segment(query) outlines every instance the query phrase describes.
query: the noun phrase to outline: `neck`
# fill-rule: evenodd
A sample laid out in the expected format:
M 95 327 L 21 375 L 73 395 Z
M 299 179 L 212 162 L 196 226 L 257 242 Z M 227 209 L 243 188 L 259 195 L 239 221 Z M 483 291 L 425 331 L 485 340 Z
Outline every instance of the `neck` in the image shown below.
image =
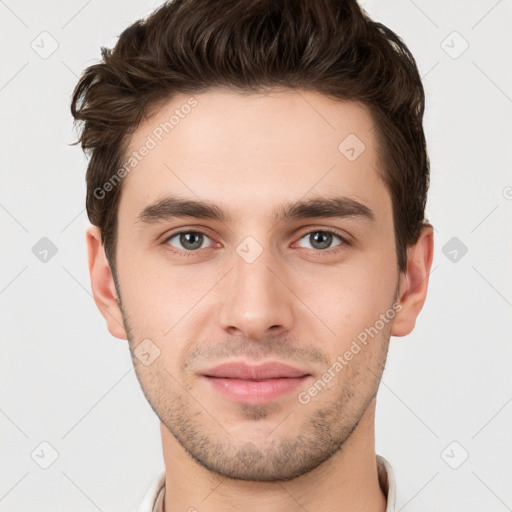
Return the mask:
M 375 398 L 370 404 L 357 426 L 339 451 L 312 471 L 288 481 L 268 482 L 256 482 L 231 479 L 211 472 L 192 459 L 165 426 L 161 424 L 163 452 L 166 473 L 165 512 L 189 511 L 212 512 L 233 512 L 243 510 L 247 512 L 302 512 L 306 510 L 321 510 L 327 512 L 338 512 L 342 510 L 384 512 L 386 507 L 386 499 L 379 485 L 374 439 Z

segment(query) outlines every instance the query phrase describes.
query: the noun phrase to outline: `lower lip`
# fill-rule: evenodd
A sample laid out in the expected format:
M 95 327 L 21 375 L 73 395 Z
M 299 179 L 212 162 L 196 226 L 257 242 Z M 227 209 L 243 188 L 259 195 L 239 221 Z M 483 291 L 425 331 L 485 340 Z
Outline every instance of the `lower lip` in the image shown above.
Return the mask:
M 204 376 L 213 388 L 234 401 L 242 403 L 257 404 L 270 402 L 295 390 L 308 379 L 308 375 L 296 378 L 280 378 L 257 381 L 253 380 L 246 380 L 227 378 L 220 378 Z

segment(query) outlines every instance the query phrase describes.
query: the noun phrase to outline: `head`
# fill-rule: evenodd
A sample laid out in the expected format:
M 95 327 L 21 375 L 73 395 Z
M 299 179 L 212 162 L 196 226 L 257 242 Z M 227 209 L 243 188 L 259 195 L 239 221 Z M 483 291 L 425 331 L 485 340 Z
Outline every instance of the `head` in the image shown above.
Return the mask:
M 288 479 L 307 472 L 341 450 L 360 425 L 369 425 L 391 335 L 408 335 L 424 302 L 432 256 L 432 229 L 424 219 L 429 170 L 423 127 L 424 94 L 415 61 L 402 41 L 389 29 L 370 20 L 354 1 L 324 0 L 243 1 L 175 0 L 123 31 L 114 49 L 102 49 L 102 62 L 86 69 L 75 90 L 71 109 L 76 121 L 83 123 L 79 141 L 90 157 L 87 173 L 87 211 L 93 227 L 88 231 L 89 263 L 94 296 L 113 336 L 128 339 L 138 377 L 146 397 L 168 431 L 197 462 L 217 473 L 250 480 Z M 216 364 L 235 361 L 256 364 L 273 360 L 285 363 L 304 372 L 295 389 L 272 399 L 255 401 L 226 398 L 209 375 Z

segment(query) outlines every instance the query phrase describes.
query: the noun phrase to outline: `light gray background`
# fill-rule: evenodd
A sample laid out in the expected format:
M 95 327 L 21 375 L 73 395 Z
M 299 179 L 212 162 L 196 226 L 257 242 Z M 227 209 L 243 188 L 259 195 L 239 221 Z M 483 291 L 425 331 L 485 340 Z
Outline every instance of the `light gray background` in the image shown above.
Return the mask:
M 126 342 L 111 338 L 92 299 L 87 271 L 84 232 L 88 224 L 84 207 L 86 162 L 79 148 L 67 145 L 76 139 L 69 110 L 70 95 L 80 73 L 100 57 L 100 46 L 111 46 L 124 27 L 151 12 L 161 2 L 137 0 L 47 2 L 0 0 L 1 40 L 0 94 L 2 155 L 0 200 L 1 250 L 0 300 L 2 335 L 1 380 L 1 454 L 0 511 L 126 511 L 135 508 L 155 474 L 163 469 L 158 420 L 144 398 L 134 374 Z M 376 0 L 362 3 L 372 16 L 398 32 L 417 58 L 427 93 L 426 129 L 432 168 L 428 216 L 436 229 L 436 249 L 428 299 L 413 335 L 393 339 L 379 396 L 377 415 L 377 450 L 394 465 L 399 488 L 398 510 L 481 511 L 512 511 L 512 384 L 510 379 L 512 322 L 511 243 L 512 196 L 511 153 L 511 1 Z M 58 252 L 45 255 L 37 244 L 43 236 L 51 240 Z M 52 462 L 52 449 L 59 456 L 47 470 L 40 467 Z

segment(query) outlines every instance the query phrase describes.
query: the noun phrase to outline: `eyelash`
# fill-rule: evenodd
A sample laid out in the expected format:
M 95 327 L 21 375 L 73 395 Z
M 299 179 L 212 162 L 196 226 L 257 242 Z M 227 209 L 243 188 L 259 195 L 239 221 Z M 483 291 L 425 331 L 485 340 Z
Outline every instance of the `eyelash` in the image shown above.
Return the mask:
M 338 231 L 326 228 L 324 229 L 315 229 L 302 233 L 300 237 L 296 240 L 298 241 L 310 234 L 319 232 L 332 234 L 340 239 L 341 243 L 334 247 L 323 250 L 310 249 L 314 252 L 320 254 L 335 252 L 345 246 L 350 246 L 351 244 L 346 237 L 342 236 Z M 201 234 L 209 238 L 209 235 L 203 231 L 196 229 L 184 229 L 179 231 L 178 231 L 171 234 L 164 239 L 163 243 L 167 248 L 170 251 L 181 256 L 190 257 L 195 255 L 199 250 L 179 250 L 175 248 L 168 243 L 171 238 L 184 233 L 192 233 Z

